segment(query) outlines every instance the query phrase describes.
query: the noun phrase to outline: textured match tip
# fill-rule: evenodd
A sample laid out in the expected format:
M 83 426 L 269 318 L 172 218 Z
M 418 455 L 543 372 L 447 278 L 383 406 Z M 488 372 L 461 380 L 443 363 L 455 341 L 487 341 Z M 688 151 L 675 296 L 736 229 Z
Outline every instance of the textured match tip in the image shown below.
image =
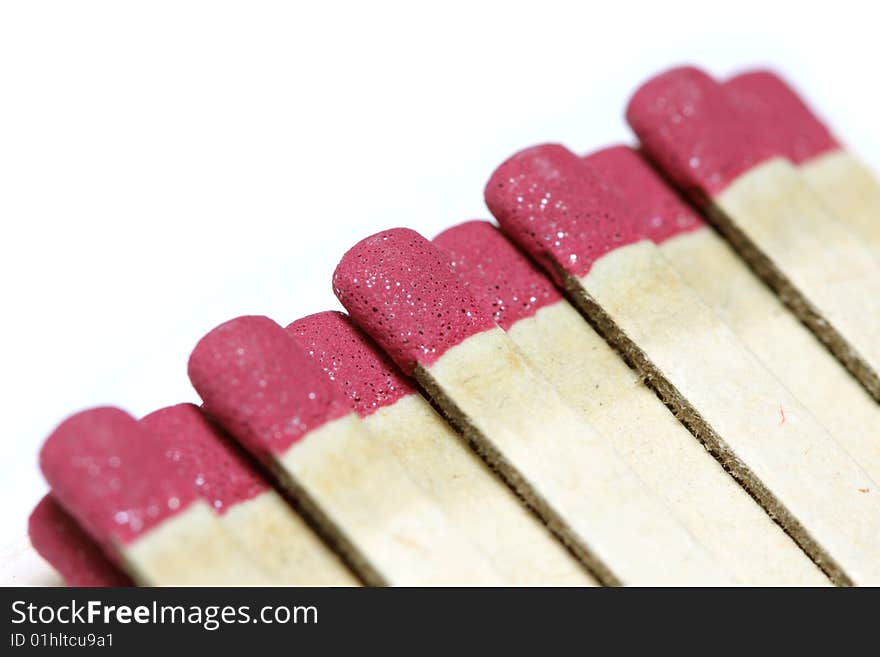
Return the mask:
M 286 329 L 293 338 L 317 363 L 330 379 L 346 396 L 359 417 L 366 417 L 382 407 L 391 405 L 403 397 L 415 393 L 414 389 L 398 368 L 367 335 L 357 328 L 347 315 L 332 310 L 304 317 L 290 324 Z
M 199 493 L 217 512 L 223 513 L 236 504 L 249 500 L 267 490 L 268 486 L 248 461 L 230 442 L 228 438 L 217 426 L 213 424 L 197 406 L 185 403 L 160 409 L 142 418 L 139 423 L 158 443 L 170 467 L 177 468 L 183 476 L 188 478 Z
M 566 273 L 578 277 L 586 275 L 595 261 L 609 252 L 638 240 L 641 236 L 621 200 L 605 181 L 575 155 L 562 146 L 551 144 L 532 147 L 514 155 L 497 168 L 485 188 L 486 203 L 504 231 L 511 238 L 563 286 Z
M 382 232 L 362 240 L 346 253 L 336 269 L 333 279 L 334 291 L 355 322 L 370 335 L 406 374 L 412 374 L 416 365 L 430 366 L 447 350 L 473 335 L 495 327 L 491 317 L 479 311 L 479 306 L 452 270 L 446 256 L 426 239 L 412 230 L 400 228 Z
M 638 223 L 645 236 L 658 244 L 674 236 L 693 231 L 706 225 L 702 217 L 669 186 L 644 158 L 628 146 L 619 145 L 603 149 L 585 157 L 584 161 L 588 164 L 615 189 L 627 207 L 634 221 Z
M 47 439 L 40 452 L 40 467 L 56 498 L 94 540 L 106 546 L 116 543 L 129 543 L 170 516 L 186 508 L 197 497 L 190 481 L 168 466 L 162 452 L 132 417 L 119 409 L 104 407 L 80 412 L 61 423 Z
M 453 268 L 460 276 L 485 313 L 491 315 L 497 324 L 506 330 L 521 319 L 533 316 L 540 308 L 556 302 L 562 297 L 553 284 L 528 257 L 510 242 L 489 222 L 476 220 L 463 223 L 448 229 L 436 236 L 432 242 L 449 254 Z
M 723 85 L 737 107 L 746 118 L 760 125 L 761 129 L 774 137 L 783 153 L 797 165 L 825 153 L 838 149 L 840 144 L 800 97 L 781 77 L 770 71 L 758 70 L 741 74 L 732 78 Z
M 345 414 L 348 410 L 347 405 L 324 375 L 281 327 L 265 316 L 244 316 L 229 321 L 215 328 L 200 340 L 190 356 L 188 371 L 191 382 L 203 401 L 205 410 L 258 459 L 269 463 L 273 455 L 281 454 L 311 431 Z
M 718 194 L 739 176 L 758 164 L 780 153 L 773 141 L 760 127 L 746 120 L 721 86 L 704 72 L 692 67 L 671 69 L 653 78 L 640 87 L 630 101 L 626 114 L 628 122 L 639 138 L 646 152 L 674 182 L 700 201 Z
M 68 586 L 96 587 L 131 586 L 131 580 L 110 562 L 95 542 L 90 539 L 76 523 L 50 495 L 46 495 L 33 510 L 28 520 L 28 533 L 33 547 L 61 576 Z

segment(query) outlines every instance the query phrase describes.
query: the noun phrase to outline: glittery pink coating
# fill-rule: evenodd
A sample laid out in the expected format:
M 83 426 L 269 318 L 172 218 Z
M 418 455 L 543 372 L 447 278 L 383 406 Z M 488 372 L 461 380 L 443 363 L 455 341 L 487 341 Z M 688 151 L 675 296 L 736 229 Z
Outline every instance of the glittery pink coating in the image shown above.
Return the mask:
M 650 158 L 659 165 L 672 180 L 690 194 L 701 200 L 719 193 L 738 177 L 756 165 L 782 153 L 765 131 L 744 117 L 720 84 L 696 68 L 686 67 L 670 70 L 651 79 L 640 87 L 629 102 L 626 117 Z
M 333 276 L 334 291 L 355 322 L 371 336 L 405 373 L 411 375 L 417 363 L 428 368 L 446 351 L 471 336 L 495 327 L 491 317 L 481 312 L 479 306 L 451 268 L 447 258 L 424 237 L 409 229 L 397 228 L 378 233 L 361 241 L 344 255 Z
M 190 480 L 169 467 L 163 453 L 132 417 L 117 408 L 101 407 L 78 413 L 62 422 L 46 440 L 40 452 L 40 467 L 56 498 L 87 533 L 103 546 L 110 546 L 113 542 L 130 543 L 169 517 L 186 509 L 198 496 Z
M 349 412 L 348 405 L 328 379 L 280 326 L 265 316 L 244 316 L 226 322 L 212 330 L 200 340 L 190 356 L 188 369 L 191 382 L 203 400 L 205 411 L 214 418 L 238 441 L 258 459 L 268 464 L 273 455 L 282 454 L 312 431 Z
M 415 389 L 398 368 L 379 348 L 372 340 L 357 327 L 347 315 L 334 311 L 327 311 L 304 317 L 290 324 L 286 329 L 296 342 L 314 359 L 329 378 L 346 396 L 359 417 L 366 417 L 382 407 L 389 406 L 405 396 L 415 393 Z
M 700 215 L 671 188 L 664 181 L 648 162 L 631 148 L 621 145 L 603 149 L 582 158 L 617 191 L 646 237 L 659 244 L 672 237 L 702 228 L 707 225 Z
M 61 576 L 68 586 L 87 587 L 107 587 L 128 586 L 132 584 L 131 580 L 105 556 L 98 545 L 78 526 L 76 522 L 50 495 L 45 495 L 33 510 L 28 520 L 28 532 L 32 546 Z
M 216 512 L 223 513 L 236 504 L 249 500 L 266 491 L 269 487 L 250 463 L 231 445 L 227 436 L 195 405 L 186 403 L 159 409 L 141 419 L 140 424 L 159 445 L 170 467 L 177 468 L 183 476 L 188 477 L 201 496 Z
M 561 300 L 561 295 L 554 285 L 529 258 L 503 236 L 497 228 L 487 221 L 474 220 L 463 223 L 445 230 L 435 237 L 433 242 L 450 256 L 453 268 L 460 276 L 485 313 L 490 314 L 498 325 L 507 330 L 520 319 L 531 317 L 541 308 Z
M 586 275 L 594 262 L 609 252 L 644 238 L 643 234 L 614 190 L 585 163 L 561 145 L 549 144 L 532 147 L 515 154 L 495 170 L 485 189 L 486 203 L 504 232 L 563 286 L 563 272 L 579 277 Z
M 742 114 L 774 138 L 785 155 L 796 165 L 823 154 L 840 148 L 840 144 L 792 88 L 782 78 L 770 71 L 759 70 L 741 74 L 730 79 L 723 86 Z

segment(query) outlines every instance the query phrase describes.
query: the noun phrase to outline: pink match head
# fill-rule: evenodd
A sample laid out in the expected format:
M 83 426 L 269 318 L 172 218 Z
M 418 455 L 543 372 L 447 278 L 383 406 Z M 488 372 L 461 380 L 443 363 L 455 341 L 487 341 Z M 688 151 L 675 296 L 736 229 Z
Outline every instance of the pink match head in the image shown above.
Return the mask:
M 503 230 L 560 284 L 564 286 L 564 273 L 579 277 L 585 275 L 596 260 L 611 251 L 644 238 L 612 188 L 586 164 L 564 147 L 552 144 L 532 147 L 514 155 L 495 170 L 485 189 L 485 198 L 488 206 Z
M 433 242 L 450 256 L 454 270 L 459 274 L 476 300 L 482 307 L 484 313 L 490 314 L 498 325 L 507 330 L 520 319 L 531 317 L 541 308 L 561 300 L 561 294 L 550 281 L 529 258 L 503 236 L 491 223 L 484 221 L 469 221 L 445 230 L 434 238 Z
M 689 232 L 707 225 L 694 209 L 683 200 L 638 153 L 626 146 L 612 146 L 587 156 L 583 159 L 615 189 L 623 200 L 635 221 L 639 222 L 645 235 L 657 244 L 677 235 Z
M 650 158 L 656 162 L 674 182 L 700 201 L 720 193 L 739 176 L 758 164 L 780 153 L 769 136 L 742 116 L 721 85 L 697 68 L 686 67 L 673 69 L 657 76 L 642 85 L 633 96 L 627 108 L 626 117 Z
M 397 228 L 385 231 L 364 239 L 346 253 L 337 267 L 333 278 L 334 292 L 357 324 L 362 327 L 407 374 L 412 374 L 416 365 L 430 366 L 447 350 L 473 335 L 495 327 L 491 317 L 481 312 L 477 303 L 451 269 L 447 258 L 425 238 L 410 229 Z
M 88 587 L 101 587 L 130 586 L 132 581 L 106 557 L 97 544 L 88 537 L 72 518 L 50 495 L 45 495 L 29 516 L 28 527 L 29 536 L 34 549 L 61 575 L 67 586 Z
M 257 458 L 268 463 L 272 455 L 281 454 L 311 431 L 348 413 L 347 404 L 319 369 L 278 324 L 263 316 L 244 316 L 229 321 L 215 328 L 200 340 L 190 356 L 188 371 L 191 382 L 203 400 L 205 410 Z
M 403 397 L 415 393 L 414 389 L 397 367 L 378 347 L 371 339 L 358 329 L 347 315 L 332 310 L 304 317 L 290 324 L 286 330 L 293 338 L 318 364 L 340 390 L 344 393 L 359 416 L 366 417 L 382 407 L 391 405 Z
M 141 419 L 140 424 L 158 443 L 170 466 L 179 469 L 182 475 L 189 478 L 200 494 L 217 512 L 222 513 L 236 504 L 250 499 L 267 490 L 268 486 L 251 464 L 235 448 L 219 428 L 212 423 L 198 407 L 192 404 L 179 404 L 157 410 Z
M 131 416 L 117 408 L 103 407 L 80 412 L 61 423 L 47 439 L 40 452 L 40 467 L 56 498 L 89 535 L 112 553 L 112 544 L 130 543 L 169 517 L 186 509 L 198 496 L 190 480 L 169 466 L 163 453 Z
M 737 75 L 722 85 L 742 114 L 750 120 L 760 125 L 763 130 L 774 137 L 783 153 L 794 163 L 799 164 L 825 153 L 839 148 L 840 144 L 792 88 L 780 77 L 769 71 L 760 70 Z

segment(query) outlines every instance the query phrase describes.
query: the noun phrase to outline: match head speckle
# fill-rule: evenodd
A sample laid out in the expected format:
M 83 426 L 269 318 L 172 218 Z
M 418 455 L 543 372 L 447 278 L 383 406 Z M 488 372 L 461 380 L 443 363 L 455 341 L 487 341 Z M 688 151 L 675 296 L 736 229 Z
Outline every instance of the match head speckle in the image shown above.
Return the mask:
M 189 478 L 203 499 L 218 513 L 223 513 L 234 505 L 248 500 L 267 490 L 268 486 L 253 466 L 232 444 L 220 428 L 213 424 L 197 406 L 185 403 L 159 409 L 141 419 L 140 424 L 158 444 L 168 462 L 168 466 L 179 470 L 182 476 Z
M 403 397 L 415 393 L 414 388 L 398 368 L 367 335 L 357 328 L 347 315 L 333 310 L 304 317 L 290 324 L 286 329 L 303 350 L 313 358 L 333 383 L 344 393 L 359 416 L 366 417 L 382 407 L 391 405 Z
M 642 156 L 629 147 L 621 145 L 603 149 L 582 158 L 615 189 L 646 237 L 658 244 L 674 236 L 705 227 L 706 223 L 699 214 L 670 187 Z
M 620 199 L 607 183 L 575 155 L 560 145 L 549 144 L 529 148 L 514 155 L 497 168 L 485 188 L 486 203 L 505 233 L 510 237 L 563 286 L 564 273 L 579 277 L 586 275 L 595 261 L 611 251 L 639 240 L 642 236 Z
M 738 75 L 726 82 L 723 87 L 746 118 L 759 124 L 763 130 L 774 137 L 783 153 L 795 163 L 799 164 L 840 147 L 839 143 L 827 128 L 816 116 L 792 88 L 779 76 L 769 71 L 759 70 Z
M 132 581 L 111 562 L 96 543 L 77 525 L 75 521 L 50 495 L 46 495 L 33 510 L 28 520 L 28 533 L 34 549 L 60 574 L 67 586 L 97 587 L 130 586 Z
M 426 239 L 413 230 L 399 228 L 382 232 L 362 240 L 346 253 L 337 267 L 333 279 L 334 291 L 355 322 L 371 336 L 405 373 L 411 375 L 416 365 L 430 366 L 447 350 L 473 335 L 495 327 L 491 317 L 481 312 L 478 305 L 451 268 L 446 256 Z
M 628 122 L 639 138 L 645 151 L 677 185 L 700 201 L 718 194 L 739 176 L 758 164 L 780 153 L 773 141 L 760 127 L 746 120 L 720 84 L 696 68 L 684 67 L 670 70 L 653 78 L 641 86 L 630 100 L 626 115 Z
M 186 509 L 196 498 L 197 494 L 190 481 L 170 467 L 159 448 L 131 416 L 117 408 L 103 407 L 81 412 L 62 422 L 46 440 L 40 452 L 40 467 L 56 498 L 94 540 L 106 547 L 116 543 L 130 543 L 167 518 Z
M 434 238 L 433 242 L 449 255 L 454 270 L 458 273 L 486 314 L 490 314 L 498 325 L 507 330 L 520 319 L 531 317 L 541 308 L 561 300 L 561 295 L 554 285 L 529 258 L 503 236 L 499 230 L 487 221 L 469 221 L 445 230 Z
M 265 316 L 244 316 L 229 321 L 215 328 L 201 339 L 191 354 L 188 368 L 191 382 L 203 400 L 205 411 L 219 422 L 231 435 L 257 458 L 269 464 L 273 455 L 280 455 L 310 432 L 348 413 L 348 405 L 319 369 L 280 326 Z

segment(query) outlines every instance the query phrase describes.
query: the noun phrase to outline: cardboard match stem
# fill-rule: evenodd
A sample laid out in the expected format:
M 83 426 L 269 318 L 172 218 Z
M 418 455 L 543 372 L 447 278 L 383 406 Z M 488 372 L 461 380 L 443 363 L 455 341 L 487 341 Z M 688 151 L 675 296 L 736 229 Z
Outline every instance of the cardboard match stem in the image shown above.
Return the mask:
M 372 435 L 385 437 L 407 470 L 432 497 L 446 514 L 489 556 L 497 568 L 513 586 L 597 586 L 597 582 L 544 525 L 427 402 L 419 396 L 412 395 L 365 418 L 365 422 Z
M 850 370 L 875 397 L 880 399 L 880 266 L 855 236 L 829 215 L 790 163 L 781 159 L 772 159 L 749 170 L 712 199 L 712 213 L 719 228 L 741 255 Z
M 880 495 L 867 475 L 780 382 L 772 376 L 671 268 L 653 242 L 640 238 L 642 231 L 594 172 L 571 153 L 558 146 L 541 146 L 517 154 L 497 169 L 486 190 L 487 202 L 504 229 L 565 283 L 571 297 L 606 337 L 644 375 L 649 384 L 723 464 L 837 584 L 875 584 L 880 581 L 880 556 L 875 549 L 880 531 Z M 550 193 L 555 203 L 549 210 L 538 210 L 536 200 Z M 557 232 L 564 235 L 557 246 L 542 237 Z
M 259 494 L 253 498 L 230 507 L 220 518 L 222 524 L 242 545 L 247 552 L 266 572 L 273 584 L 288 586 L 358 586 L 359 582 L 339 558 L 277 492 L 269 490 Z
M 412 230 L 394 229 L 368 238 L 349 250 L 334 274 L 334 289 L 351 315 L 425 390 L 472 444 L 605 584 L 711 585 L 731 583 L 729 575 L 717 564 L 579 413 L 566 404 L 552 385 L 535 372 L 505 333 L 481 313 L 438 249 Z
M 669 263 L 702 300 L 817 419 L 850 454 L 874 481 L 880 481 L 880 406 L 794 315 L 786 310 L 778 299 L 737 256 L 727 243 L 659 177 L 643 158 L 627 147 L 611 147 L 584 158 L 587 163 L 619 192 L 634 219 L 642 224 L 646 235 L 652 238 Z
M 493 329 L 471 337 L 449 350 L 430 367 L 417 366 L 414 376 L 476 447 L 605 583 L 635 585 L 703 585 L 730 583 L 721 567 L 709 558 L 665 506 L 646 487 L 605 440 L 579 414 L 566 404 L 550 383 L 536 373 L 501 329 Z
M 40 455 L 41 468 L 57 499 L 108 555 L 112 555 L 136 583 L 151 585 L 264 585 L 269 583 L 264 573 L 246 556 L 239 543 L 228 534 L 209 507 L 197 495 L 192 482 L 168 466 L 165 457 L 135 420 L 116 408 L 98 408 L 79 413 L 64 421 L 45 442 Z
M 661 244 L 660 249 L 675 269 L 709 307 L 736 335 L 742 342 L 817 419 L 875 482 L 880 480 L 880 405 L 816 339 L 814 335 L 790 313 L 781 307 L 781 303 L 753 274 L 722 239 L 708 227 L 695 232 L 675 237 Z
M 799 164 L 799 170 L 811 188 L 819 197 L 824 205 L 843 223 L 861 238 L 874 255 L 876 260 L 880 258 L 880 183 L 874 173 L 857 158 L 848 151 L 841 148 L 818 156 Z
M 831 215 L 789 160 L 772 130 L 748 120 L 746 114 L 720 85 L 697 69 L 685 68 L 662 73 L 641 87 L 631 99 L 626 115 L 648 154 L 673 181 L 706 205 L 710 217 L 739 253 L 809 328 L 827 345 L 876 399 L 880 400 L 880 263 L 845 225 Z
M 372 436 L 325 377 L 279 325 L 264 317 L 240 317 L 215 328 L 198 343 L 190 359 L 190 376 L 207 409 L 230 433 L 273 471 L 323 534 L 336 545 L 362 579 L 370 585 L 499 585 L 505 583 L 486 556 L 471 544 L 409 476 L 385 443 Z
M 653 244 L 644 242 L 617 250 L 599 260 L 586 277 L 569 279 L 569 291 L 610 340 L 640 369 L 663 398 L 733 474 L 837 583 L 873 584 L 880 581 L 880 560 L 875 548 L 880 529 L 880 506 L 875 484 L 787 390 L 748 351 L 671 269 Z
M 758 70 L 737 75 L 723 84 L 724 88 L 748 120 L 775 137 L 784 155 L 797 166 L 811 188 L 835 217 L 860 237 L 880 260 L 880 183 L 872 172 L 840 143 L 798 94 L 781 77 L 768 70 Z
M 299 319 L 287 327 L 287 331 L 326 371 L 331 381 L 345 393 L 373 438 L 386 444 L 396 455 L 409 475 L 429 494 L 451 520 L 486 553 L 500 573 L 514 586 L 596 586 L 597 582 L 505 484 L 412 386 L 371 340 L 356 327 L 348 317 L 336 312 L 325 312 Z
M 464 536 L 404 471 L 400 463 L 384 442 L 376 439 L 353 414 L 323 426 L 279 458 L 278 462 L 286 479 L 298 482 L 292 488 L 307 491 L 308 498 L 336 528 L 336 533 L 348 537 L 346 541 L 363 554 L 365 571 L 375 571 L 374 579 L 388 584 L 409 586 L 500 585 L 507 582 L 491 566 L 486 556 L 471 545 Z
M 180 404 L 155 411 L 140 420 L 140 424 L 151 436 L 166 455 L 169 467 L 177 468 L 194 482 L 200 494 L 216 513 L 222 525 L 242 546 L 247 553 L 264 571 L 273 584 L 291 586 L 321 585 L 350 586 L 359 584 L 336 554 L 327 547 L 308 525 L 274 489 L 262 478 L 262 474 L 230 443 L 228 438 L 193 404 Z
M 582 411 L 647 485 L 660 495 L 685 526 L 742 584 L 753 586 L 828 586 L 828 579 L 791 539 L 769 517 L 644 384 L 640 378 L 566 300 L 558 298 L 551 282 L 492 226 L 485 222 L 471 222 L 447 230 L 433 240 L 451 254 L 455 267 L 479 302 L 481 296 L 531 363 L 554 384 L 568 403 Z
M 273 583 L 257 564 L 248 557 L 240 543 L 227 532 L 208 505 L 197 499 L 185 510 L 158 525 L 137 540 L 116 548 L 127 572 L 139 583 L 148 585 L 197 586 L 265 586 Z

